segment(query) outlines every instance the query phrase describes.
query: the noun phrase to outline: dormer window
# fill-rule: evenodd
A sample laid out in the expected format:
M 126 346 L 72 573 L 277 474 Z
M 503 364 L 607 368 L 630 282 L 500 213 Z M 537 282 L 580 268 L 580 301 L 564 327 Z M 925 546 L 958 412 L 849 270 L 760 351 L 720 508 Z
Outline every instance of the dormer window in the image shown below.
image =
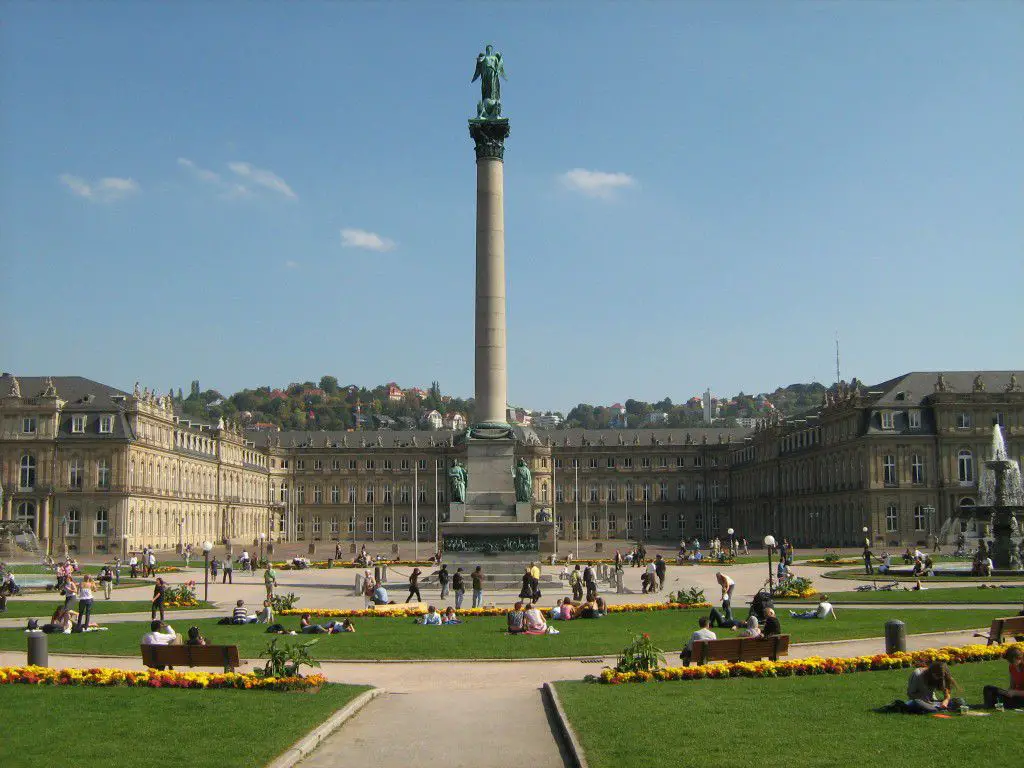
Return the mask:
M 912 429 L 921 429 L 921 410 L 910 410 L 907 415 L 908 417 L 908 426 Z
M 890 430 L 894 428 L 893 412 L 889 411 L 880 411 L 881 423 L 881 429 Z
M 72 418 L 71 429 L 72 433 L 85 433 L 86 415 L 74 415 Z
M 102 434 L 111 434 L 113 425 L 113 416 L 109 415 L 101 415 L 99 419 L 99 432 Z

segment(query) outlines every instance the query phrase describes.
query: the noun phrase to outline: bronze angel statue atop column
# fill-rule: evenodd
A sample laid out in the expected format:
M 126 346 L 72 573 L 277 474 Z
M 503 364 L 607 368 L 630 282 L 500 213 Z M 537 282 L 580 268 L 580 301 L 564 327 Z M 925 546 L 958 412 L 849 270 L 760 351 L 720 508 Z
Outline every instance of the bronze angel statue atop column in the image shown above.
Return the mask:
M 481 100 L 478 104 L 478 119 L 484 120 L 495 119 L 501 117 L 501 79 L 507 80 L 501 53 L 494 50 L 493 45 L 487 45 L 484 52 L 478 54 L 474 75 L 471 82 L 481 79 Z

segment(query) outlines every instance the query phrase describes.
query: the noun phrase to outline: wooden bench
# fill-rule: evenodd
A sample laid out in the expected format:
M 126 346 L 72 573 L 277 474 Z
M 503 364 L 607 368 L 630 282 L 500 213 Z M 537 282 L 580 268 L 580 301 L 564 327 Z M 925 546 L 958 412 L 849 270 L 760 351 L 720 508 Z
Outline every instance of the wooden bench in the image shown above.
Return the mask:
M 988 634 L 979 633 L 975 633 L 974 637 L 986 637 L 988 645 L 1005 643 L 1007 638 L 1012 636 L 1018 638 L 1024 635 L 1024 615 L 1005 618 L 998 618 L 993 620 Z
M 693 643 L 690 657 L 686 664 L 695 663 L 702 665 L 715 661 L 737 662 L 750 661 L 757 661 L 767 658 L 776 662 L 779 657 L 787 655 L 790 641 L 790 635 L 780 635 L 760 638 L 746 638 L 740 637 L 715 640 L 700 640 Z
M 237 646 L 195 645 L 141 645 L 142 662 L 148 667 L 186 666 L 191 667 L 223 667 L 225 672 L 233 672 L 235 668 L 241 666 Z

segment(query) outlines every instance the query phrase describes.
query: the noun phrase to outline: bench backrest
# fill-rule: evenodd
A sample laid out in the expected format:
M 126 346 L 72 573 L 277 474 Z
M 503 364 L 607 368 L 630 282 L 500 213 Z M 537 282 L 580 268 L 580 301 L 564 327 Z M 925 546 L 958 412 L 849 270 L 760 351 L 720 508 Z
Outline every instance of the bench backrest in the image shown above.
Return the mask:
M 147 666 L 177 666 L 186 665 L 190 667 L 222 667 L 226 670 L 232 670 L 240 666 L 237 646 L 193 645 L 141 645 L 142 661 Z
M 701 664 L 711 661 L 756 661 L 765 658 L 776 660 L 780 656 L 788 653 L 790 635 L 781 635 L 758 638 L 729 638 L 718 640 L 695 641 L 692 647 L 691 658 Z
M 993 620 L 990 630 L 989 637 L 989 644 L 1003 642 L 1004 636 L 1011 635 L 1024 634 L 1024 616 L 1013 616 L 1015 617 L 998 618 Z

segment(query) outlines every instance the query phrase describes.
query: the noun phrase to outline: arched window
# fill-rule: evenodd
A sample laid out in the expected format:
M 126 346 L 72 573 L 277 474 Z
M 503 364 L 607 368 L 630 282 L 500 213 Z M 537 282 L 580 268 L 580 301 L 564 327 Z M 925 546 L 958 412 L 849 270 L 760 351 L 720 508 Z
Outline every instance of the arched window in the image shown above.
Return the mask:
M 26 524 L 34 529 L 36 522 L 36 506 L 35 502 L 29 501 L 23 501 L 18 504 L 15 513 L 15 520 Z
M 22 456 L 20 462 L 19 487 L 23 489 L 30 489 L 34 488 L 36 481 L 36 461 L 33 455 L 27 454 Z M 34 503 L 33 505 L 33 520 L 34 518 Z
M 973 456 L 970 450 L 963 449 L 958 452 L 958 478 L 961 483 L 973 483 Z

